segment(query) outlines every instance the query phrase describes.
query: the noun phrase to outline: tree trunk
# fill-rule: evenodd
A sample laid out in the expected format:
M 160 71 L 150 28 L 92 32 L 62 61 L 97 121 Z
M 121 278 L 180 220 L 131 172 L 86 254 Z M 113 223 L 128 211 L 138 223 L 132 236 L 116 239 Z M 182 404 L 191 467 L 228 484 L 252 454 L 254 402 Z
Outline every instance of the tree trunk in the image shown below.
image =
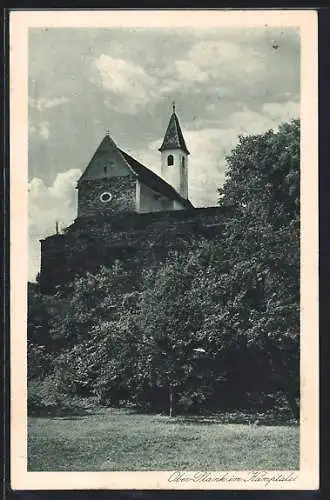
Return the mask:
M 172 417 L 173 415 L 173 404 L 174 396 L 172 387 L 170 385 L 169 390 L 169 416 Z

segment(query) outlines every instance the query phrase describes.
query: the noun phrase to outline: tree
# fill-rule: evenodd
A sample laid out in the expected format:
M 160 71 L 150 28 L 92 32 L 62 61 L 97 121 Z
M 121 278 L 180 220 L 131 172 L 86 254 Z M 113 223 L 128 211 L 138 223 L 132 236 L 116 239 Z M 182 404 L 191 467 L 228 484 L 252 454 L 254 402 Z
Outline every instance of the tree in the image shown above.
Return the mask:
M 95 275 L 89 272 L 64 286 L 58 288 L 57 293 L 50 299 L 52 311 L 52 327 L 50 333 L 57 342 L 59 348 L 63 347 L 68 348 L 90 338 L 91 333 L 100 321 L 114 321 L 118 316 L 125 295 L 134 292 L 130 275 L 124 268 L 118 260 L 111 268 L 102 267 Z
M 299 239 L 300 225 L 299 180 L 300 132 L 299 121 L 295 120 L 280 126 L 278 132 L 269 131 L 262 135 L 241 137 L 238 145 L 227 159 L 228 168 L 226 182 L 220 191 L 220 206 L 231 206 L 234 215 L 225 221 L 225 258 L 228 275 L 227 309 L 230 313 L 229 325 L 238 340 L 254 351 L 269 358 L 268 369 L 286 395 L 294 415 L 298 418 L 299 376 Z
M 110 269 L 103 268 L 95 274 L 89 273 L 60 288 L 55 296 L 45 298 L 31 297 L 29 323 L 29 355 L 39 374 L 45 372 L 42 362 L 46 346 L 53 354 L 52 362 L 54 382 L 61 390 L 80 396 L 96 396 L 101 403 L 115 405 L 125 401 L 167 412 L 171 415 L 182 409 L 219 409 L 227 407 L 239 408 L 251 402 L 253 392 L 263 404 L 265 394 L 283 391 L 295 416 L 299 413 L 299 180 L 299 121 L 282 125 L 277 132 L 269 131 L 262 135 L 243 137 L 227 159 L 228 170 L 225 184 L 220 191 L 220 206 L 231 208 L 225 220 L 223 232 L 211 241 L 191 238 L 143 273 L 140 282 L 118 262 Z M 46 331 L 36 328 L 40 323 Z
M 171 253 L 162 265 L 145 273 L 137 313 L 141 334 L 139 341 L 141 347 L 137 370 L 139 377 L 136 394 L 140 398 L 156 398 L 156 394 L 163 394 L 161 402 L 165 405 L 161 408 L 173 416 L 177 404 L 189 397 L 193 401 L 202 403 L 211 391 L 217 376 L 215 359 L 219 349 L 220 332 L 212 333 L 205 326 L 207 320 L 217 307 L 217 291 L 213 286 L 214 264 L 217 252 L 214 244 L 202 240 L 185 251 Z M 200 351 L 206 355 L 199 356 Z
M 97 395 L 102 402 L 111 397 L 111 393 L 118 389 L 119 378 L 123 379 L 125 370 L 128 379 L 127 367 L 133 364 L 132 353 L 125 352 L 125 347 L 130 346 L 131 340 L 131 324 L 128 329 L 127 317 L 130 318 L 130 311 L 134 307 L 137 297 L 129 274 L 120 263 L 116 262 L 110 269 L 102 268 L 95 274 L 87 273 L 65 287 L 61 287 L 53 299 L 57 306 L 53 312 L 53 325 L 51 333 L 61 347 L 59 355 L 55 363 L 55 369 L 58 381 L 63 386 L 68 385 L 69 392 L 83 396 Z M 129 357 L 131 363 L 126 363 Z

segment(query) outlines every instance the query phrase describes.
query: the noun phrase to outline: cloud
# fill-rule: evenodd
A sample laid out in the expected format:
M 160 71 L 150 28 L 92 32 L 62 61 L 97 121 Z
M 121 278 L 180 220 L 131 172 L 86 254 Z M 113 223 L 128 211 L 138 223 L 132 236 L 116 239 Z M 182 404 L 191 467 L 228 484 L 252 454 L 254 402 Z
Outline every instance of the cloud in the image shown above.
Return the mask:
M 34 124 L 30 124 L 28 128 L 29 129 L 29 133 L 37 135 L 43 139 L 48 139 L 50 135 L 50 123 L 47 121 L 43 121 Z
M 193 45 L 188 54 L 188 59 L 209 74 L 209 78 L 214 79 L 219 78 L 226 81 L 232 79 L 239 74 L 241 79 L 246 76 L 258 78 L 263 75 L 266 67 L 262 52 L 240 44 L 223 40 L 217 41 L 207 40 L 209 41 L 200 41 Z
M 77 193 L 75 188 L 77 179 L 80 177 L 81 173 L 80 169 L 71 169 L 57 175 L 52 185 L 47 187 L 41 178 L 33 178 L 28 185 L 29 205 L 29 280 L 34 280 L 40 268 L 40 247 L 39 240 L 44 238 L 55 232 L 56 221 L 58 221 L 60 229 L 69 225 L 74 219 L 76 215 Z
M 105 54 L 101 54 L 99 58 L 93 62 L 97 70 L 97 76 L 93 75 L 91 81 L 102 86 L 104 90 L 111 94 L 105 100 L 106 104 L 109 108 L 129 114 L 134 114 L 150 103 L 153 107 L 165 97 L 178 90 L 189 87 L 196 90 L 196 84 L 206 83 L 209 78 L 206 72 L 203 71 L 193 62 L 189 60 L 171 60 L 165 64 L 156 69 L 151 67 L 149 75 L 144 68 L 128 60 L 114 58 Z
M 200 69 L 197 65 L 192 62 L 183 60 L 179 60 L 175 62 L 175 67 L 177 71 L 179 78 L 185 82 L 198 83 L 204 82 L 208 80 L 208 75 Z
M 263 105 L 260 112 L 253 111 L 242 105 L 242 109 L 229 115 L 226 119 L 227 126 L 234 128 L 240 135 L 253 134 L 260 134 L 269 129 L 276 129 L 281 122 L 290 121 L 291 119 L 299 117 L 299 103 L 295 102 L 282 103 L 279 102 L 275 103 L 267 103 Z
M 59 97 L 57 98 L 50 99 L 44 98 L 29 98 L 29 105 L 34 109 L 41 111 L 47 108 L 51 108 L 59 106 L 62 104 L 69 102 L 69 98 Z
M 282 121 L 288 121 L 292 119 L 300 117 L 300 102 L 291 101 L 289 102 L 283 102 L 279 103 L 277 102 L 265 103 L 262 108 L 263 112 L 270 117 Z
M 49 118 L 47 110 L 58 107 L 65 103 L 69 102 L 69 98 L 59 97 L 49 99 L 45 98 L 35 98 L 31 97 L 27 100 L 30 108 L 29 117 L 29 125 L 28 129 L 30 134 L 38 137 L 45 140 L 49 139 L 50 135 L 51 125 L 49 121 L 44 119 L 45 117 L 45 113 L 47 114 L 47 118 Z
M 200 95 L 199 99 L 218 99 L 234 102 L 238 96 L 249 105 L 265 102 L 269 100 L 269 96 L 273 96 L 275 101 L 280 100 L 297 99 L 299 94 L 299 46 L 281 31 L 278 35 L 278 50 L 274 50 L 272 33 L 259 31 L 258 34 L 252 31 L 242 36 L 240 29 L 232 34 L 232 40 L 226 38 L 226 33 L 222 33 L 217 39 L 208 39 L 196 41 L 189 45 L 185 54 L 181 54 L 177 61 L 167 61 L 167 68 L 173 72 L 171 78 L 160 87 L 166 92 L 187 90 L 187 84 L 194 82 L 195 86 L 191 85 L 190 94 L 196 93 L 196 89 L 204 93 L 205 98 Z
M 262 113 L 254 111 L 244 106 L 243 106 L 241 110 L 232 113 L 226 117 L 226 121 L 227 127 L 232 129 L 236 131 L 237 135 L 261 134 L 265 131 L 273 128 L 277 126 L 277 121 L 276 124 L 271 117 L 267 116 Z
M 117 59 L 105 54 L 101 54 L 99 58 L 95 60 L 94 64 L 97 71 L 97 77 L 92 77 L 92 82 L 101 84 L 104 90 L 109 91 L 112 95 L 106 102 L 109 107 L 120 110 L 127 113 L 134 113 L 139 108 L 144 106 L 155 98 L 157 87 L 155 79 L 147 74 L 142 67 L 137 65 L 132 62 L 121 59 Z
M 274 54 L 270 54 L 271 40 L 260 42 L 257 37 L 251 37 L 244 42 L 239 39 L 235 40 L 217 39 L 210 39 L 195 41 L 189 45 L 185 53 L 181 53 L 179 58 L 175 59 L 175 55 L 162 64 L 154 74 L 158 81 L 158 92 L 157 99 L 175 92 L 184 92 L 189 91 L 191 95 L 198 93 L 202 93 L 209 98 L 220 99 L 230 99 L 234 96 L 240 95 L 247 99 L 255 99 L 256 95 L 270 86 L 273 78 L 279 79 L 276 68 L 285 66 L 286 62 L 283 53 L 277 54 L 278 58 L 274 60 Z M 283 77 L 283 70 L 280 74 L 285 86 L 286 78 L 290 78 L 289 74 Z M 271 61 L 272 67 L 268 67 Z
M 209 78 L 207 74 L 191 61 L 181 59 L 179 60 L 172 60 L 166 65 L 160 68 L 155 75 L 158 81 L 157 86 L 158 91 L 155 97 L 154 102 L 163 100 L 164 96 L 168 96 L 177 91 L 186 92 L 188 91 L 199 92 L 201 91 L 200 85 L 208 82 Z
M 191 153 L 188 166 L 189 170 L 189 196 L 193 204 L 198 207 L 217 205 L 218 199 L 218 194 L 217 189 L 224 183 L 225 167 L 225 157 L 234 146 L 237 141 L 237 135 L 234 130 L 211 128 L 199 131 L 187 131 L 185 135 L 186 140 Z
M 78 178 L 80 177 L 82 173 L 80 169 L 70 169 L 66 171 L 59 173 L 54 180 L 53 185 L 48 188 L 49 193 L 55 198 L 63 201 L 63 199 L 68 201 L 70 207 L 75 199 L 74 193 L 76 192 L 75 189 Z

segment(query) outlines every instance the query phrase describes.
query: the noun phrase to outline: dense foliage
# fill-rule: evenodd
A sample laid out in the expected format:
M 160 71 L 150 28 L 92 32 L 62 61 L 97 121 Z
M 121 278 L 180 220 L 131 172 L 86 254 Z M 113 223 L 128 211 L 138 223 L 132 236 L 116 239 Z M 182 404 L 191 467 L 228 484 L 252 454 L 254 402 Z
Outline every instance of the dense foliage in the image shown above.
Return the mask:
M 32 406 L 42 406 L 42 394 L 48 386 L 55 395 L 52 404 L 59 404 L 59 396 L 94 397 L 97 402 L 110 405 L 133 404 L 144 409 L 173 413 L 177 411 L 199 412 L 246 408 L 256 411 L 286 403 L 297 419 L 299 414 L 299 157 L 300 146 L 299 121 L 281 125 L 278 132 L 269 131 L 262 135 L 240 137 L 238 145 L 227 158 L 227 178 L 219 193 L 221 206 L 229 206 L 231 215 L 225 219 L 224 232 L 213 241 L 201 240 L 187 244 L 184 250 L 170 253 L 164 261 L 142 272 L 140 281 L 134 284 L 123 264 L 118 262 L 110 269 L 103 268 L 96 274 L 79 277 L 72 283 L 58 290 L 54 296 L 43 296 L 31 288 L 29 295 L 28 339 L 29 378 L 34 389 Z

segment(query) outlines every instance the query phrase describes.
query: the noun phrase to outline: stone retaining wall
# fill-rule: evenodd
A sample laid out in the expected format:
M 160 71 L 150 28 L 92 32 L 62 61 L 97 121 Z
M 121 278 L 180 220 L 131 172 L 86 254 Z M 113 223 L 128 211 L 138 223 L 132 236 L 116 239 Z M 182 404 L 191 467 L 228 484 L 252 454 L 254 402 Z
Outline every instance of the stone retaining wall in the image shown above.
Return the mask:
M 109 266 L 117 259 L 121 260 L 127 267 L 137 272 L 145 267 L 166 257 L 169 251 L 185 247 L 189 241 L 203 237 L 208 239 L 212 239 L 221 234 L 224 218 L 227 214 L 223 209 L 216 207 L 209 208 L 141 214 L 131 213 L 102 217 L 89 217 L 77 219 L 63 234 L 53 235 L 41 241 L 41 261 L 40 284 L 41 290 L 46 293 L 54 291 L 55 286 L 69 281 L 74 275 L 81 274 L 87 271 L 95 272 L 101 265 Z

